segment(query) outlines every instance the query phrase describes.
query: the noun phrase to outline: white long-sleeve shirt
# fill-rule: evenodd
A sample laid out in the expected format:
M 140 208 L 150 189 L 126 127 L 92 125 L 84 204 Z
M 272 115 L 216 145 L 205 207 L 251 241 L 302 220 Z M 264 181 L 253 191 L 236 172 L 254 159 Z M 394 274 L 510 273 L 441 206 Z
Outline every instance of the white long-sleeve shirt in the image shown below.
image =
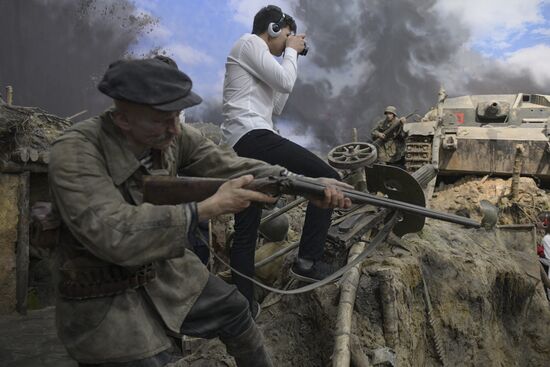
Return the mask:
M 549 260 L 550 260 L 550 234 L 546 234 L 543 238 L 541 242 L 543 246 L 545 258 Z M 548 270 L 548 276 L 550 279 L 550 267 Z M 550 289 L 548 289 L 548 295 L 550 298 Z
M 544 249 L 544 254 L 546 258 L 550 260 L 550 234 L 546 234 L 543 238 L 542 240 L 542 244 Z
M 297 51 L 292 48 L 286 48 L 283 61 L 279 64 L 270 52 L 266 43 L 259 36 L 251 34 L 245 34 L 234 45 L 227 59 L 223 91 L 223 108 L 224 122 L 221 127 L 225 143 L 233 147 L 243 135 L 252 130 L 263 129 L 274 131 L 272 115 L 281 113 L 297 78 Z

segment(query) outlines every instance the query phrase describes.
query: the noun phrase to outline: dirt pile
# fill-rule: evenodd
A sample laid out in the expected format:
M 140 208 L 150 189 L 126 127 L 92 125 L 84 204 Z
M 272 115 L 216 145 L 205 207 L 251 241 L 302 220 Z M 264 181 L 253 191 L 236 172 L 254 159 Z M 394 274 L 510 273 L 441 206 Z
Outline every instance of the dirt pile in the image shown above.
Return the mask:
M 365 355 L 369 356 L 372 365 L 429 366 L 477 366 L 481 365 L 504 366 L 546 366 L 550 356 L 550 307 L 540 282 L 534 231 L 513 229 L 467 229 L 457 225 L 429 220 L 421 233 L 405 235 L 402 239 L 392 238 L 364 263 L 353 315 L 352 332 Z M 308 293 L 294 296 L 267 295 L 263 301 L 263 310 L 258 320 L 277 366 L 325 366 L 330 364 L 334 343 L 334 333 L 340 289 L 337 283 Z M 475 218 L 474 204 L 481 199 L 490 199 L 506 192 L 504 180 L 487 180 L 483 183 L 466 180 L 438 193 L 434 207 L 451 211 L 469 207 Z M 224 348 L 218 341 L 198 342 L 187 357 L 192 366 L 234 366 L 224 353 Z M 524 179 L 520 188 L 533 196 L 538 204 L 546 202 L 532 182 Z M 290 253 L 281 269 L 277 286 L 288 285 L 287 269 L 292 257 Z M 346 256 L 346 249 L 329 248 L 329 252 Z M 290 215 L 299 219 L 302 209 L 296 209 Z M 455 187 L 468 189 L 455 191 Z
M 453 225 L 432 222 L 419 234 L 406 236 L 399 245 L 387 246 L 366 262 L 360 282 L 355 308 L 352 331 L 358 338 L 367 355 L 388 346 L 395 352 L 398 365 L 422 366 L 440 365 L 442 359 L 449 365 L 519 365 L 544 366 L 550 355 L 550 308 L 537 279 L 537 265 L 532 234 L 499 230 L 492 232 L 481 230 L 465 230 Z M 330 362 L 338 291 L 336 285 L 312 293 L 295 297 L 285 297 L 267 310 L 260 320 L 279 366 L 323 366 Z M 424 290 L 423 279 L 426 283 L 432 308 L 432 322 L 428 314 L 427 296 Z M 434 332 L 441 347 L 441 354 L 436 351 Z M 524 256 L 530 249 L 532 255 Z
M 452 213 L 456 213 L 469 216 L 480 221 L 481 215 L 479 209 L 481 200 L 486 200 L 499 208 L 499 224 L 526 224 L 535 222 L 538 213 L 550 209 L 550 193 L 538 187 L 532 178 L 524 177 L 520 178 L 518 195 L 515 200 L 511 198 L 511 179 L 491 178 L 481 179 L 474 177 L 466 177 L 450 185 L 442 185 L 436 189 L 430 202 L 430 207 L 434 209 Z

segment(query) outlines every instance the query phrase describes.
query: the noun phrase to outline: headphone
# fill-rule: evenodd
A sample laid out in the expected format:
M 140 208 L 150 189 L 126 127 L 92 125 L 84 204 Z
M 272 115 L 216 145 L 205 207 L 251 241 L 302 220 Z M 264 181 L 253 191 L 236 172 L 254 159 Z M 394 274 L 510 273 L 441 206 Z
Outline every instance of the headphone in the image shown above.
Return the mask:
M 286 17 L 286 15 L 279 7 L 271 5 L 270 5 L 266 7 L 266 10 L 275 10 L 281 13 L 281 17 L 278 21 L 274 23 L 274 22 L 269 23 L 267 30 L 268 34 L 271 38 L 275 38 L 279 36 L 280 35 L 282 30 L 281 26 Z

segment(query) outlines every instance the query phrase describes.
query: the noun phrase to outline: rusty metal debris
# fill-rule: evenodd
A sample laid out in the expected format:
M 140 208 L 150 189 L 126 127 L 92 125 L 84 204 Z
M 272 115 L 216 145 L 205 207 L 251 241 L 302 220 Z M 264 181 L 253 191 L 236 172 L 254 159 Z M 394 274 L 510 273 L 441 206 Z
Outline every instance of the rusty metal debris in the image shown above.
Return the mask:
M 447 359 L 440 332 L 440 326 L 439 319 L 435 318 L 432 304 L 431 299 L 424 275 L 422 275 L 422 279 L 427 313 L 429 322 L 431 326 L 433 339 L 435 346 L 436 353 L 443 366 L 449 366 Z

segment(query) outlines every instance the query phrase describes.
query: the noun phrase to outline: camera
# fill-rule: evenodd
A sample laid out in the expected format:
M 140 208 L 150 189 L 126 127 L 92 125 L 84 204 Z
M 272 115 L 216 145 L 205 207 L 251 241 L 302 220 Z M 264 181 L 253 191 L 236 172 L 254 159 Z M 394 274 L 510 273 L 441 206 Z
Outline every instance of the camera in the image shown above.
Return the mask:
M 304 48 L 299 54 L 299 55 L 306 56 L 309 50 L 309 46 L 308 48 L 307 43 L 304 42 Z

